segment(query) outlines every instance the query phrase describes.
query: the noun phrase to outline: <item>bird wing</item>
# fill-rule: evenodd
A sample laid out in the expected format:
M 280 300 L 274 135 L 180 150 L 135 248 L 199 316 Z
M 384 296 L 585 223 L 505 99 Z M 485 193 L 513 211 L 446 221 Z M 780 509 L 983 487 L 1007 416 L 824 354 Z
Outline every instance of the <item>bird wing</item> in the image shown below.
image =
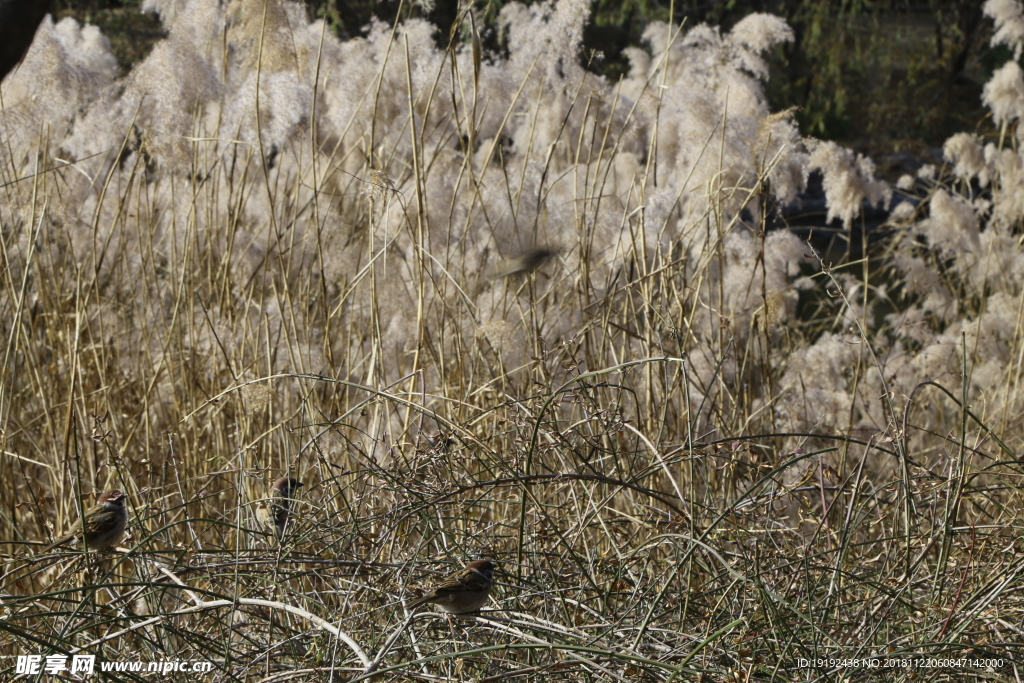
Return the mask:
M 486 578 L 476 571 L 468 570 L 463 570 L 448 577 L 435 587 L 433 592 L 438 595 L 455 592 L 470 591 L 486 591 L 490 584 Z

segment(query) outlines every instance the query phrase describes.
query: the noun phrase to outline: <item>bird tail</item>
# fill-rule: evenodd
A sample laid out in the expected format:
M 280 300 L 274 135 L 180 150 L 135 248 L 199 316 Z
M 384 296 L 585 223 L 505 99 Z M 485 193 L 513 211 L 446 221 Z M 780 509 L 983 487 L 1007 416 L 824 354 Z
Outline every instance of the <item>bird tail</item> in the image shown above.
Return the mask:
M 76 538 L 75 534 L 69 534 L 55 541 L 51 544 L 42 550 L 41 553 L 48 553 L 60 546 L 65 545 Z
M 424 595 L 410 601 L 406 603 L 406 609 L 412 610 L 428 602 L 432 596 L 428 593 Z

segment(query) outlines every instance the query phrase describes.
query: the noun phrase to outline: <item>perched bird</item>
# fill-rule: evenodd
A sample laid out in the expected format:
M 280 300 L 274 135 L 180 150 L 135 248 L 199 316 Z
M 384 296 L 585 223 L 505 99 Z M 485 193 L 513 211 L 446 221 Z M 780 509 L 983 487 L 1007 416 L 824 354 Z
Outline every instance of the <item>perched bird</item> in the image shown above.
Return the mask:
M 271 490 L 271 499 L 269 507 L 263 506 L 258 509 L 258 514 L 261 518 L 261 522 L 269 528 L 273 524 L 275 536 L 280 540 L 284 536 L 289 520 L 292 516 L 291 512 L 293 501 L 298 491 L 304 484 L 293 477 L 282 476 L 273 483 Z
M 110 490 L 99 495 L 96 505 L 86 511 L 84 515 L 84 524 L 78 523 L 70 533 L 56 541 L 46 548 L 45 552 L 76 539 L 81 535 L 84 526 L 84 541 L 87 548 L 92 551 L 111 551 L 124 538 L 127 519 L 127 512 L 125 506 L 126 495 L 118 490 Z
M 427 603 L 433 603 L 443 612 L 456 614 L 474 612 L 478 610 L 487 602 L 493 581 L 494 564 L 488 560 L 476 560 L 467 564 L 466 567 L 448 576 L 422 596 L 411 601 L 406 606 L 410 610 Z

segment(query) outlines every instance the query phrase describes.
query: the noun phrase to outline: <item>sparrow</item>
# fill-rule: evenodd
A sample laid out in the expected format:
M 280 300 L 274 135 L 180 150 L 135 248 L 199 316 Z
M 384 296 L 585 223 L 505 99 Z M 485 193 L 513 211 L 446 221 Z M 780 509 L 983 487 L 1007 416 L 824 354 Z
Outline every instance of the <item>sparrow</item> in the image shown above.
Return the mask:
M 81 535 L 83 526 L 85 546 L 92 551 L 110 551 L 124 538 L 127 519 L 127 512 L 125 506 L 126 495 L 117 489 L 100 493 L 96 504 L 84 513 L 84 524 L 80 523 L 68 534 L 54 542 L 46 548 L 44 553 L 76 539 Z
M 267 526 L 273 525 L 276 537 L 280 540 L 284 535 L 288 522 L 291 517 L 291 509 L 294 498 L 298 491 L 304 484 L 293 477 L 283 476 L 274 482 L 271 488 L 271 500 L 269 508 L 265 505 L 260 507 L 257 512 L 261 518 L 261 522 Z
M 455 614 L 468 613 L 477 611 L 487 602 L 493 583 L 493 573 L 495 566 L 490 560 L 477 560 L 467 563 L 466 567 L 448 576 L 422 596 L 409 602 L 406 607 L 411 610 L 427 603 L 433 603 L 443 612 Z
M 520 273 L 529 273 L 539 268 L 557 254 L 556 250 L 543 247 L 536 247 L 509 259 L 496 270 L 491 279 L 496 280 Z

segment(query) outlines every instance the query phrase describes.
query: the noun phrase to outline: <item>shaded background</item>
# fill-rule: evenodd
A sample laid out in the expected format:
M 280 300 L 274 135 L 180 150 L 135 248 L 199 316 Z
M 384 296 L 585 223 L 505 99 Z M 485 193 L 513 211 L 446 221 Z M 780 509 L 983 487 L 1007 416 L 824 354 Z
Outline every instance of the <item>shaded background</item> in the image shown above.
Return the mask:
M 797 106 L 802 133 L 836 141 L 874 157 L 882 174 L 891 180 L 922 165 L 941 161 L 941 143 L 955 131 L 987 131 L 991 125 L 980 102 L 981 89 L 995 67 L 1011 57 L 1006 47 L 989 48 L 993 23 L 982 14 L 982 0 L 675 0 L 593 0 L 591 21 L 585 33 L 585 55 L 598 50 L 604 57 L 591 61 L 590 68 L 614 80 L 628 71 L 622 49 L 641 44 L 644 27 L 652 21 L 685 20 L 690 27 L 704 22 L 727 29 L 751 12 L 770 12 L 786 18 L 797 39 L 774 55 L 767 91 L 774 110 Z M 141 59 L 163 34 L 158 18 L 139 12 L 140 0 L 56 0 L 56 18 L 68 16 L 100 26 L 110 40 L 123 71 Z M 342 38 L 358 37 L 374 15 L 389 23 L 400 17 L 427 17 L 440 28 L 436 39 L 446 42 L 457 13 L 458 0 L 412 3 L 397 0 L 305 0 L 310 16 L 325 18 L 334 32 Z M 480 0 L 475 4 L 488 48 L 502 50 L 496 24 L 497 15 L 508 0 Z

